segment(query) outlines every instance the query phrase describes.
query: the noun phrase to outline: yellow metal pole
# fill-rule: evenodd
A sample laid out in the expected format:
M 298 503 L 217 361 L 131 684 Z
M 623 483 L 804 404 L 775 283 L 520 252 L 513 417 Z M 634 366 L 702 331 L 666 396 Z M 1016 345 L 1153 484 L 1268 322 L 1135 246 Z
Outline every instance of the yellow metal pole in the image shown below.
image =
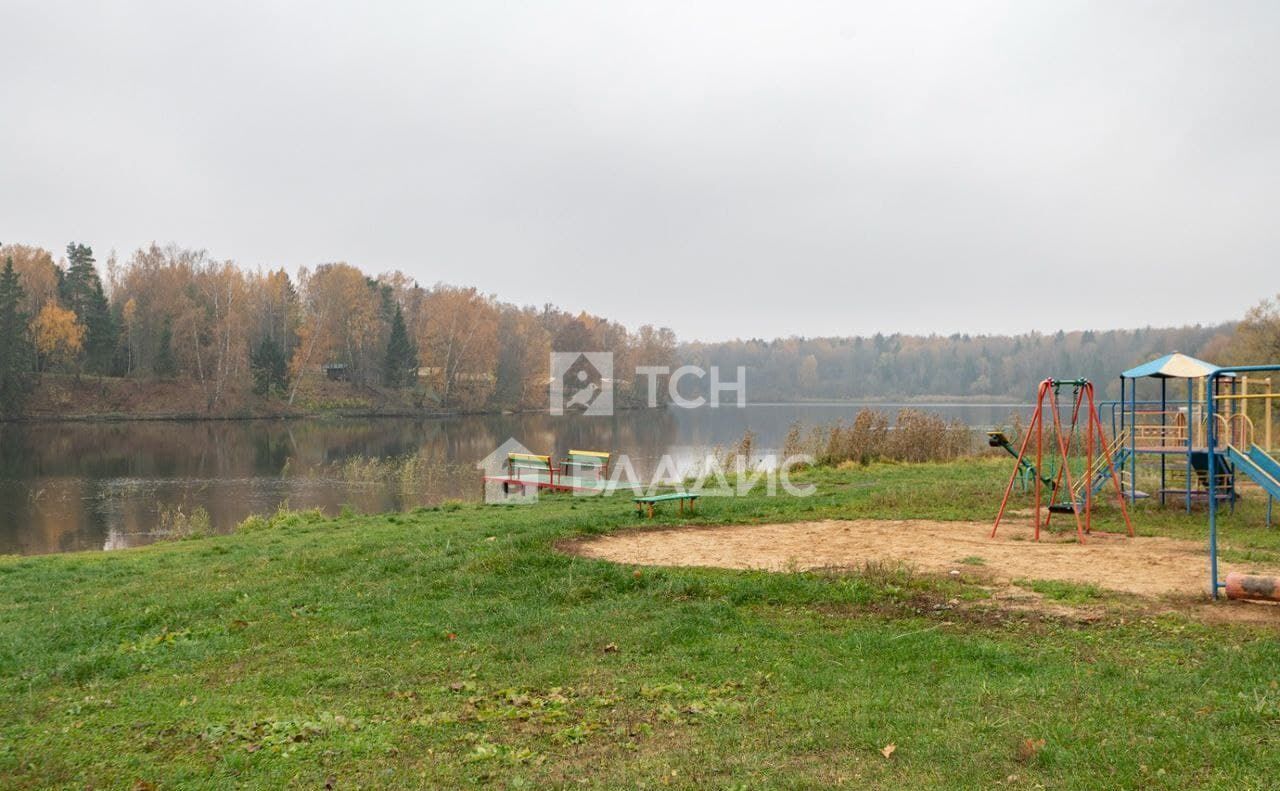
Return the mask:
M 1242 377 L 1241 388 L 1239 394 L 1242 400 L 1238 402 L 1238 408 L 1246 417 L 1248 421 L 1248 411 L 1249 403 L 1248 398 L 1249 378 L 1247 374 Z M 1245 450 L 1249 449 L 1246 446 Z
M 1199 415 L 1187 415 L 1187 442 L 1194 448 L 1199 447 L 1199 436 L 1197 436 L 1201 422 Z M 1206 393 L 1208 393 L 1208 386 L 1206 378 L 1199 380 L 1199 402 L 1201 402 L 1199 409 L 1203 412 L 1208 403 L 1206 400 Z
M 1266 397 L 1264 401 L 1264 433 L 1266 450 L 1271 453 L 1272 447 L 1272 379 L 1268 376 L 1265 380 L 1266 388 Z

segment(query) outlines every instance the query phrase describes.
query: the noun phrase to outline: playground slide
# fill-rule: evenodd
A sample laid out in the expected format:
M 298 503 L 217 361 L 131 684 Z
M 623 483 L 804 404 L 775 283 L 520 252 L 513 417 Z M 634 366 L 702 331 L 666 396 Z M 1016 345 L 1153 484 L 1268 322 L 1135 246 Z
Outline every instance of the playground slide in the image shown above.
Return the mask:
M 1130 455 L 1128 447 L 1120 447 L 1114 450 L 1112 458 L 1112 465 L 1108 466 L 1105 462 L 1105 457 L 1096 463 L 1097 469 L 1095 473 L 1092 485 L 1092 490 L 1095 495 L 1099 493 L 1105 485 L 1111 482 L 1111 469 L 1114 468 L 1124 487 L 1125 494 L 1128 495 L 1128 480 L 1124 477 L 1123 468 Z M 1147 493 L 1139 491 L 1134 494 L 1138 497 L 1146 497 Z
M 1256 445 L 1252 445 L 1246 454 L 1233 446 L 1227 446 L 1227 459 L 1232 463 L 1236 472 L 1245 474 L 1256 483 L 1273 498 L 1280 498 L 1280 462 Z
M 1258 466 L 1263 468 L 1267 472 L 1276 480 L 1280 480 L 1280 462 L 1270 455 L 1262 448 L 1254 444 L 1249 451 L 1249 456 Z

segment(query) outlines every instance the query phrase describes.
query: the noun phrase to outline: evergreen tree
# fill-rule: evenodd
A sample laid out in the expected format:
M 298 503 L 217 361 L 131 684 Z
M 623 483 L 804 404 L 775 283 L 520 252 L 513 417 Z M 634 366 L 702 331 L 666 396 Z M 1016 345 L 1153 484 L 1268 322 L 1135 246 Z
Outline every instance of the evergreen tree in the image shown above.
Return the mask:
M 8 257 L 0 277 L 0 413 L 10 416 L 20 414 L 24 400 L 30 388 L 30 374 L 33 352 L 28 332 L 28 318 L 22 310 L 24 293 L 13 265 L 12 257 Z
M 524 386 L 523 355 L 521 346 L 515 343 L 505 343 L 500 346 L 495 373 L 495 388 L 492 400 L 497 404 L 516 405 L 520 403 Z M 499 337 L 508 338 L 519 338 L 517 317 L 514 311 L 505 311 L 501 316 L 499 326 Z
M 176 374 L 177 367 L 172 348 L 172 332 L 171 321 L 166 317 L 157 342 L 157 350 L 153 365 L 153 370 L 156 375 L 162 377 L 169 377 Z
M 394 312 L 384 365 L 384 383 L 390 387 L 407 387 L 415 381 L 418 364 L 418 351 L 415 344 L 409 337 L 402 310 L 397 306 Z
M 260 395 L 265 395 L 272 391 L 281 392 L 287 391 L 289 383 L 287 361 L 284 351 L 270 336 L 263 338 L 259 345 L 251 354 L 251 371 L 254 382 L 254 392 Z
M 86 329 L 85 352 L 89 370 L 100 374 L 111 372 L 116 348 L 116 334 L 115 327 L 90 246 L 71 242 L 67 247 L 68 269 L 59 277 L 59 296 L 62 303 L 75 312 Z

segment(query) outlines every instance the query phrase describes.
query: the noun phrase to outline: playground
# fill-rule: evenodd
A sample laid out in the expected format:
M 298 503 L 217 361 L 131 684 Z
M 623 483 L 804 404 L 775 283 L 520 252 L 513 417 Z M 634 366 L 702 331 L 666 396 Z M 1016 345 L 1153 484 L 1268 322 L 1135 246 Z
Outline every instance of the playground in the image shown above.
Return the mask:
M 1274 603 L 1280 600 L 1280 562 L 1228 564 L 1222 560 L 1218 530 L 1223 508 L 1231 514 L 1244 496 L 1265 498 L 1265 527 L 1271 529 L 1274 501 L 1280 494 L 1271 374 L 1280 367 L 1266 365 L 1225 368 L 1175 352 L 1124 371 L 1119 378 L 1119 400 L 1101 401 L 1091 380 L 1047 378 L 1039 383 L 1029 423 L 1012 439 L 1002 430 L 988 431 L 988 445 L 1016 459 L 992 522 L 863 519 L 624 532 L 566 543 L 562 548 L 582 556 L 640 565 L 709 567 L 774 571 L 851 570 L 886 564 L 926 573 L 977 576 L 989 584 L 1006 587 L 1026 579 L 1052 580 L 1147 596 L 1222 596 Z M 1131 513 L 1140 501 L 1148 512 L 1207 510 L 1208 542 L 1136 534 Z M 1108 533 L 1093 531 L 1095 507 L 1106 505 L 1122 530 Z M 1170 382 L 1183 385 L 1171 399 Z M 1027 500 L 1029 507 L 1010 507 Z

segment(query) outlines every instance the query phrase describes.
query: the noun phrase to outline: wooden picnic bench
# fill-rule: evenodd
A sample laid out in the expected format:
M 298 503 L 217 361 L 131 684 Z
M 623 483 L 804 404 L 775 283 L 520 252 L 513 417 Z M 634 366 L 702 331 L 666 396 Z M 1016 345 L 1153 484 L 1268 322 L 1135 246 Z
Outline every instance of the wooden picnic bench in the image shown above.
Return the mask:
M 608 477 L 609 466 L 611 454 L 606 452 L 577 450 L 571 449 L 563 462 L 563 469 L 590 470 L 595 472 L 598 478 L 604 479 Z
M 528 484 L 541 488 L 553 488 L 557 486 L 557 479 L 562 469 L 553 464 L 549 455 L 543 455 L 520 453 L 509 453 L 507 461 L 508 479 L 503 482 L 503 491 L 508 491 L 511 484 L 518 484 L 523 490 Z
M 648 518 L 653 518 L 655 504 L 673 500 L 678 502 L 680 512 L 684 513 L 685 503 L 688 502 L 690 511 L 694 512 L 696 502 L 699 497 L 698 493 L 678 492 L 644 496 L 633 498 L 637 508 L 637 517 L 646 511 Z

